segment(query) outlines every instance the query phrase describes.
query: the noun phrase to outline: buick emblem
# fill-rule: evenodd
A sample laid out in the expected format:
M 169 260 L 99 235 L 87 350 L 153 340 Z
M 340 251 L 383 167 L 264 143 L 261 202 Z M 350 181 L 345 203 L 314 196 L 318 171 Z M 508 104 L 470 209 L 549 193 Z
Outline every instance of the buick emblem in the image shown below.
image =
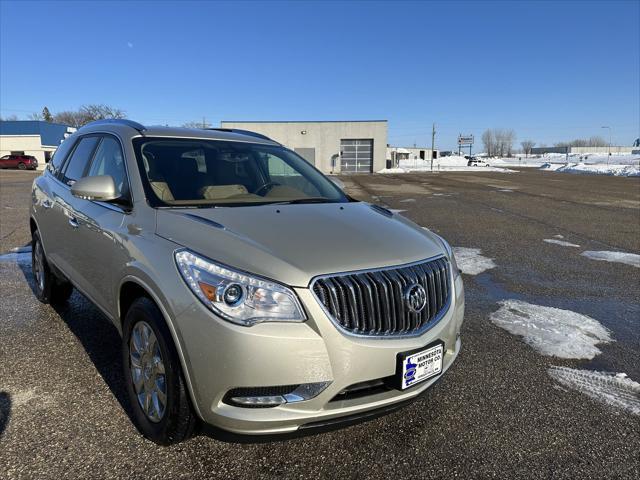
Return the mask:
M 409 310 L 414 313 L 419 313 L 423 310 L 426 305 L 427 299 L 426 291 L 421 285 L 417 284 L 413 284 L 406 288 L 405 293 L 405 302 Z

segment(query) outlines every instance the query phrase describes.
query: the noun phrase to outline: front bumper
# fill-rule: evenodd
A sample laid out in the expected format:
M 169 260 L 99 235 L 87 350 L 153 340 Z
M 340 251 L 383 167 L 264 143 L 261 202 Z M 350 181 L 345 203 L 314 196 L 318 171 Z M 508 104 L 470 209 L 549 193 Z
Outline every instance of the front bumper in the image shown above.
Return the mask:
M 397 354 L 423 347 L 437 340 L 443 340 L 446 350 L 443 362 L 443 374 L 452 364 L 460 350 L 460 330 L 464 314 L 464 292 L 461 278 L 459 274 L 454 281 L 450 308 L 438 323 L 420 336 L 401 338 L 370 338 L 353 336 L 340 331 L 326 315 L 309 289 L 296 290 L 309 318 L 305 323 L 264 323 L 249 327 L 238 326 L 217 318 L 199 302 L 194 302 L 176 318 L 184 360 L 191 381 L 192 397 L 203 420 L 219 428 L 241 434 L 267 434 L 291 432 L 305 426 L 332 422 L 341 417 L 356 417 L 366 412 L 378 410 L 409 400 L 421 394 L 441 377 L 436 377 L 407 390 L 387 390 L 356 398 L 340 399 L 334 398 L 346 388 L 357 383 L 385 378 L 395 374 Z M 330 385 L 314 399 L 270 408 L 245 408 L 222 402 L 226 392 L 239 387 L 256 387 L 312 383 L 330 381 Z

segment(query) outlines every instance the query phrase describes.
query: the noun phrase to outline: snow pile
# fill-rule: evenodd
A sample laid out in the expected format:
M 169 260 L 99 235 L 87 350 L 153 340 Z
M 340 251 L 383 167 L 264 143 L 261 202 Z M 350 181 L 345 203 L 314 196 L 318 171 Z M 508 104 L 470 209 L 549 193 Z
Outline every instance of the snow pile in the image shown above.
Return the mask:
M 543 159 L 537 158 L 532 158 L 521 156 L 509 158 L 484 158 L 483 160 L 493 166 L 498 167 L 540 167 L 544 163 Z
M 636 254 L 612 251 L 585 251 L 580 254 L 593 260 L 621 263 L 640 268 L 640 255 Z
M 559 164 L 545 163 L 540 168 L 541 170 L 568 173 L 594 174 L 603 175 L 631 177 L 640 176 L 640 166 L 636 165 L 626 165 L 618 164 L 614 165 L 598 164 L 577 163 Z
M 636 415 L 640 415 L 640 384 L 630 379 L 623 373 L 613 373 L 593 371 L 584 371 L 563 367 L 553 366 L 547 371 L 554 380 L 567 387 L 579 391 L 595 400 L 629 412 Z
M 595 346 L 600 343 L 607 343 L 612 341 L 608 330 L 593 318 L 568 310 L 530 304 L 523 301 L 511 299 L 500 301 L 500 309 L 491 314 L 490 320 L 496 325 L 515 335 L 522 336 L 525 342 L 544 355 L 554 356 L 571 359 L 591 359 L 602 352 Z
M 543 239 L 543 241 L 548 243 L 555 244 L 562 246 L 579 248 L 580 246 L 581 245 L 571 243 L 566 241 L 555 239 Z
M 461 156 L 450 156 L 446 157 L 442 157 L 433 160 L 433 171 L 476 171 L 513 172 L 505 168 L 501 168 L 481 166 L 471 167 L 467 166 L 468 160 Z M 394 168 L 380 170 L 378 173 L 403 173 L 417 171 L 431 171 L 431 160 L 413 159 L 407 159 L 405 160 L 400 160 L 398 167 Z
M 497 267 L 493 260 L 493 259 L 483 256 L 481 250 L 477 248 L 457 247 L 453 247 L 453 250 L 457 265 L 462 271 L 462 273 L 470 275 L 477 275 L 485 271 Z

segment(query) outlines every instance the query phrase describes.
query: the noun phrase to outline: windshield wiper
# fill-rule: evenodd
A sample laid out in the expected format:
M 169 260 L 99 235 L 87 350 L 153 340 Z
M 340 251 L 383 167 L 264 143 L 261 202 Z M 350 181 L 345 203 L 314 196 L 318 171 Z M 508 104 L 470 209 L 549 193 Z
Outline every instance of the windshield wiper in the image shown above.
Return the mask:
M 301 198 L 297 199 L 273 203 L 277 205 L 290 204 L 300 204 L 323 203 L 336 203 L 335 201 L 324 197 L 310 197 L 306 198 Z

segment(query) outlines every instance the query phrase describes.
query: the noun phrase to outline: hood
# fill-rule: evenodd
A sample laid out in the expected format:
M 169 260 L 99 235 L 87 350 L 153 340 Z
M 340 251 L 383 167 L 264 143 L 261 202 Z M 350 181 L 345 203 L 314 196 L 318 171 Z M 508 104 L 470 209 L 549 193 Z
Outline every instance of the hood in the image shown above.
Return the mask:
M 222 207 L 203 209 L 158 210 L 156 233 L 197 253 L 234 268 L 266 277 L 291 286 L 306 287 L 312 278 L 318 275 L 398 265 L 418 261 L 445 253 L 442 245 L 435 235 L 400 216 L 366 203 L 337 203 L 251 206 L 245 207 Z

